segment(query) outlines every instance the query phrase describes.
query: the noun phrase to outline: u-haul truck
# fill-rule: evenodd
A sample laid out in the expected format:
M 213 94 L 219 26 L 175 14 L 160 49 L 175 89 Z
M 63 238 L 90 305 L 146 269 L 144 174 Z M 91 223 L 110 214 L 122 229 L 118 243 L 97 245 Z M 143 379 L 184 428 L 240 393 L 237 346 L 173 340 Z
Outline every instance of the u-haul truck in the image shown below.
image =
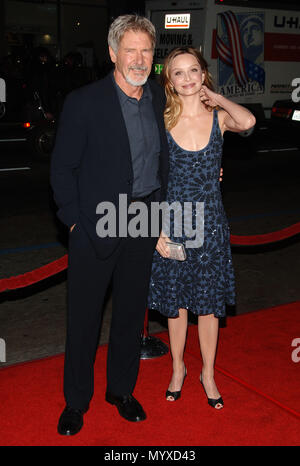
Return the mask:
M 200 0 L 196 1 L 182 0 L 174 1 L 152 0 L 146 2 L 146 14 L 156 27 L 157 39 L 154 61 L 155 73 L 160 74 L 164 59 L 175 46 L 192 46 L 200 49 L 209 65 L 209 70 L 215 82 L 216 91 L 251 109 L 255 115 L 259 126 L 265 118 L 269 118 L 274 101 L 281 99 L 290 99 L 297 81 L 299 87 L 300 69 L 300 3 L 298 10 L 293 7 L 289 9 L 269 8 L 273 3 L 245 1 Z

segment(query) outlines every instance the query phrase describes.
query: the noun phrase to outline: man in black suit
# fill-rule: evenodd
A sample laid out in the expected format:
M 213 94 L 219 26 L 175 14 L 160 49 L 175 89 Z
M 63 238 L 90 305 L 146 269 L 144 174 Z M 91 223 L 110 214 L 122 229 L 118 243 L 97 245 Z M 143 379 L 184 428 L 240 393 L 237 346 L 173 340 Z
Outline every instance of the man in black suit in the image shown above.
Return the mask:
M 157 239 L 148 235 L 133 237 L 122 235 L 99 237 L 96 228 L 99 217 L 96 212 L 97 205 L 105 201 L 111 202 L 116 208 L 116 218 L 119 218 L 118 201 L 120 193 L 128 195 L 128 205 L 133 206 L 136 201 L 142 201 L 150 210 L 151 202 L 164 200 L 168 173 L 168 149 L 164 126 L 163 114 L 165 102 L 163 90 L 154 82 L 146 81 L 151 71 L 155 41 L 155 29 L 151 22 L 145 18 L 134 15 L 125 15 L 116 19 L 110 27 L 108 38 L 110 56 L 115 66 L 115 70 L 102 80 L 79 89 L 68 95 L 61 116 L 51 166 L 51 181 L 55 200 L 59 208 L 58 216 L 69 229 L 68 304 L 68 315 L 64 378 L 64 391 L 66 406 L 59 420 L 58 432 L 63 435 L 77 434 L 83 424 L 83 415 L 87 410 L 93 394 L 94 361 L 98 340 L 104 298 L 110 281 L 113 285 L 113 307 L 110 338 L 108 347 L 106 401 L 116 406 L 121 416 L 130 421 L 140 421 L 147 418 L 143 408 L 132 395 L 136 382 L 139 367 L 141 336 L 145 314 L 152 258 Z

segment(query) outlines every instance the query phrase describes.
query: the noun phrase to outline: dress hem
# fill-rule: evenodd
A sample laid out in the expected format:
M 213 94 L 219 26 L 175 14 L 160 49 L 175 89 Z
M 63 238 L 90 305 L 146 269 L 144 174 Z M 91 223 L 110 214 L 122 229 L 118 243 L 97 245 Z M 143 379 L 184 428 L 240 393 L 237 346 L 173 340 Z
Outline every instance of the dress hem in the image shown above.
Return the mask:
M 217 318 L 223 318 L 227 316 L 226 312 L 220 312 L 212 311 L 202 312 L 197 310 L 193 310 L 183 305 L 178 305 L 178 309 L 186 309 L 189 313 L 190 311 L 193 315 L 200 316 L 209 315 L 213 314 Z M 174 318 L 179 317 L 179 312 L 176 313 L 171 315 L 162 311 L 161 308 L 157 307 L 157 303 L 155 306 L 150 304 L 149 303 L 148 308 L 152 310 L 155 310 L 164 316 L 168 318 Z M 232 306 L 236 304 L 235 301 L 226 301 L 225 305 L 224 303 L 224 309 L 226 305 Z

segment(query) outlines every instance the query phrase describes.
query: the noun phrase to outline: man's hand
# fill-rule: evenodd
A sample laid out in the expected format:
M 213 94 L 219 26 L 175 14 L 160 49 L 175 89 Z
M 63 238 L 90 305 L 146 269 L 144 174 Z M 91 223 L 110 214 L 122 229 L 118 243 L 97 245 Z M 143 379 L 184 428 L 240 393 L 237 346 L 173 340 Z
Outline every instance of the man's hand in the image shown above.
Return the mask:
M 223 169 L 221 166 L 220 172 L 220 176 L 219 180 L 221 183 L 223 174 Z
M 71 233 L 76 225 L 75 223 L 74 225 L 70 227 L 70 231 Z

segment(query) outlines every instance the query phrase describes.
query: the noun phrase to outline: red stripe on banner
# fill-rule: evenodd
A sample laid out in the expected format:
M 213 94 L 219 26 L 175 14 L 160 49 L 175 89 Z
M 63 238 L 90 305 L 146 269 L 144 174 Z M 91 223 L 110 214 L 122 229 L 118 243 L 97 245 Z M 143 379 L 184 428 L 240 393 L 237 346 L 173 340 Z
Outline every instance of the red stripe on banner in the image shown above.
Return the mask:
M 300 34 L 296 34 L 274 33 L 265 32 L 264 37 L 264 61 L 291 61 L 300 62 Z M 217 30 L 213 29 L 212 34 L 212 38 L 211 59 L 217 59 L 219 57 L 216 45 L 217 34 Z
M 245 67 L 244 60 L 243 51 L 240 33 L 239 25 L 235 15 L 232 13 L 231 12 L 232 18 L 232 19 L 234 22 L 236 27 L 235 31 L 237 36 L 237 42 L 239 46 L 240 62 L 240 64 L 242 68 L 242 73 L 243 77 L 245 80 L 245 84 L 247 83 L 248 79 L 248 78 Z
M 243 85 L 241 73 L 239 65 L 238 57 L 238 53 L 236 48 L 236 44 L 233 36 L 232 25 L 229 18 L 228 19 L 226 14 L 222 15 L 225 20 L 225 23 L 231 48 L 232 55 L 233 67 L 234 74 L 239 85 Z
M 229 12 L 229 17 L 233 27 L 233 30 L 235 39 L 235 43 L 238 56 L 238 62 L 242 80 L 244 80 L 244 84 L 246 84 L 248 80 L 246 72 L 244 65 L 244 59 L 242 45 L 241 41 L 239 25 L 235 16 L 232 12 Z
M 264 40 L 264 57 L 265 61 L 289 61 L 300 62 L 300 34 L 273 33 L 265 33 Z
M 216 41 L 217 47 L 217 51 L 221 59 L 227 63 L 228 65 L 232 65 L 232 63 L 230 51 L 218 36 L 217 37 L 217 43 Z
M 242 85 L 247 83 L 247 79 L 244 67 L 243 60 L 243 54 L 240 46 L 241 46 L 240 42 L 239 27 L 234 15 L 230 12 L 228 15 L 228 20 L 232 30 L 233 37 L 233 41 L 235 52 L 235 57 L 236 65 L 237 65 L 240 77 L 240 82 Z

